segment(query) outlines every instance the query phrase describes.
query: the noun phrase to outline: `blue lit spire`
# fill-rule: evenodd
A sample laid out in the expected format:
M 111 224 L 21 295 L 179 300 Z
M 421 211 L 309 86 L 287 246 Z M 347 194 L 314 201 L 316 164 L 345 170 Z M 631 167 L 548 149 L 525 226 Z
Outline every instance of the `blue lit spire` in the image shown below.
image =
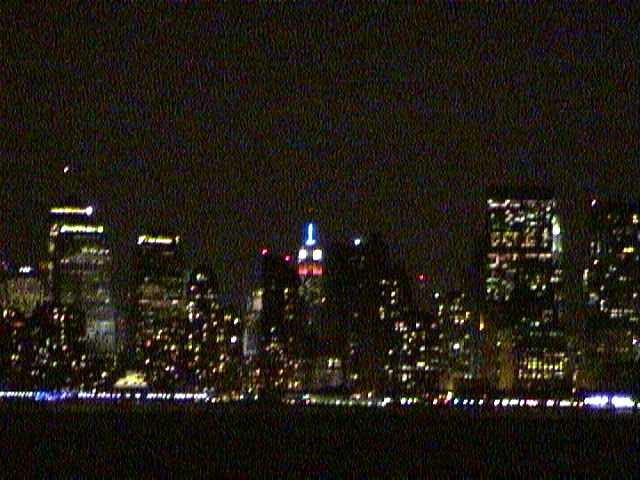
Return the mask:
M 312 246 L 316 245 L 317 241 L 316 236 L 316 228 L 314 223 L 310 222 L 305 227 L 306 236 L 305 243 L 306 246 Z

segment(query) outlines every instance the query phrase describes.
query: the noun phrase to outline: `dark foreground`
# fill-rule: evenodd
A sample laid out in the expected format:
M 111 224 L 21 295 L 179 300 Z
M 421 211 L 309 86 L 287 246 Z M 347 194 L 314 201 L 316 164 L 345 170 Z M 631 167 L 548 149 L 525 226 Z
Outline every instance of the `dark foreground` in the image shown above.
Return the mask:
M 71 475 L 97 474 L 129 477 L 138 472 L 164 476 L 170 473 L 193 476 L 255 477 L 267 474 L 302 474 L 320 477 L 426 475 L 462 473 L 481 474 L 557 475 L 564 473 L 585 473 L 609 476 L 622 473 L 631 476 L 638 471 L 640 414 L 573 411 L 563 413 L 513 411 L 508 413 L 437 409 L 352 409 L 332 407 L 300 407 L 241 405 L 207 407 L 103 406 L 96 408 L 65 406 L 6 405 L 0 405 L 1 465 L 5 474 L 37 475 L 60 472 Z

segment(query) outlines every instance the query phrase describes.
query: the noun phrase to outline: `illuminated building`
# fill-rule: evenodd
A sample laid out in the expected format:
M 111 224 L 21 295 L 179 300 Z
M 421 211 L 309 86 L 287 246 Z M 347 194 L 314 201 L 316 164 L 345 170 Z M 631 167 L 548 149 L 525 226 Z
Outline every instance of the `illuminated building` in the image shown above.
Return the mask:
M 323 272 L 323 251 L 318 242 L 317 235 L 317 228 L 314 223 L 308 223 L 305 227 L 305 234 L 304 243 L 299 250 L 298 255 L 298 273 L 301 278 L 311 280 L 315 277 L 320 277 Z
M 546 391 L 565 388 L 570 383 L 566 339 L 559 321 L 560 309 L 562 304 L 560 263 L 562 256 L 562 233 L 555 199 L 547 192 L 535 189 L 508 190 L 496 189 L 489 192 L 487 202 L 487 247 L 485 261 L 485 321 L 487 328 L 485 338 L 494 346 L 493 375 L 500 390 Z
M 213 359 L 217 358 L 218 364 L 216 375 L 213 385 L 218 391 L 233 392 L 239 392 L 242 388 L 242 367 L 243 347 L 242 338 L 244 326 L 239 311 L 233 307 L 228 306 L 223 308 L 222 313 L 222 324 L 216 328 L 215 345 Z
M 185 350 L 184 354 L 187 358 L 185 372 L 189 379 L 188 383 L 197 387 L 219 391 L 231 391 L 240 389 L 240 365 L 242 353 L 242 325 L 239 315 L 231 309 L 223 309 L 218 302 L 218 289 L 214 274 L 207 268 L 200 268 L 191 272 L 187 286 L 187 303 L 188 321 L 182 334 Z
M 417 331 L 425 326 L 411 316 L 411 296 L 407 278 L 401 270 L 394 266 L 390 260 L 386 245 L 379 236 L 374 235 L 367 239 L 358 239 L 349 243 L 337 243 L 332 246 L 327 257 L 327 271 L 326 293 L 328 313 L 326 331 L 328 350 L 333 357 L 339 358 L 344 372 L 346 386 L 356 393 L 383 392 L 393 389 L 402 388 L 402 383 L 412 384 L 415 380 L 411 362 L 417 358 L 413 351 L 421 352 L 419 344 L 421 336 Z
M 11 272 L 1 288 L 4 292 L 3 298 L 9 305 L 0 309 L 0 371 L 4 371 L 3 375 L 5 386 L 30 389 L 39 388 L 80 388 L 97 386 L 109 376 L 104 373 L 112 367 L 107 358 L 99 359 L 94 352 L 87 348 L 86 327 L 86 317 L 84 311 L 79 309 L 77 304 L 63 305 L 43 302 L 44 294 L 35 269 L 31 267 L 22 267 Z
M 613 201 L 592 200 L 589 220 L 590 236 L 589 263 L 583 274 L 583 285 L 586 298 L 587 320 L 585 327 L 586 338 L 583 370 L 589 378 L 586 386 L 591 388 L 618 389 L 628 389 L 638 382 L 638 370 L 640 358 L 640 206 L 636 203 Z
M 216 347 L 218 338 L 218 331 L 222 330 L 223 316 L 217 297 L 218 291 L 215 275 L 208 269 L 202 267 L 190 273 L 186 287 L 186 304 L 188 319 L 182 332 L 173 340 L 180 343 L 179 348 L 184 348 L 183 356 L 185 357 L 183 376 L 187 377 L 186 383 L 212 389 L 217 382 L 216 374 L 219 368 L 219 360 Z
M 112 364 L 108 357 L 100 356 L 87 347 L 87 340 L 83 334 L 86 330 L 85 314 L 74 305 L 69 306 L 45 304 L 38 308 L 27 322 L 28 340 L 32 350 L 26 352 L 31 387 L 52 389 L 67 388 L 91 388 L 101 385 L 107 380 Z
M 264 389 L 264 385 L 262 373 L 260 366 L 260 347 L 259 343 L 260 333 L 260 321 L 262 314 L 262 299 L 264 292 L 264 288 L 256 288 L 249 299 L 244 323 L 243 342 L 242 383 L 242 391 L 252 394 Z
M 441 389 L 449 391 L 459 390 L 462 384 L 468 383 L 476 377 L 474 361 L 475 343 L 477 336 L 477 326 L 469 300 L 465 294 L 460 292 L 453 292 L 448 295 L 440 296 L 437 316 L 440 329 L 440 342 L 446 365 L 441 383 Z
M 140 235 L 137 242 L 136 269 L 136 314 L 132 340 L 135 353 L 135 366 L 143 372 L 148 383 L 156 388 L 171 388 L 184 385 L 194 381 L 189 376 L 189 363 L 193 358 L 187 342 L 189 316 L 185 290 L 186 286 L 185 269 L 183 263 L 180 238 L 171 236 Z
M 305 371 L 302 386 L 305 390 L 339 386 L 342 382 L 341 361 L 338 357 L 333 356 L 326 346 L 324 331 L 326 320 L 326 298 L 324 294 L 324 252 L 319 241 L 317 228 L 314 223 L 305 224 L 303 243 L 298 252 L 297 269 L 300 281 L 299 293 L 300 299 L 300 338 L 295 339 L 299 342 L 299 361 Z
M 26 317 L 30 317 L 36 308 L 44 302 L 44 289 L 36 268 L 31 266 L 22 266 L 16 269 L 11 269 L 7 268 L 0 272 L 0 306 L 14 309 L 22 313 Z
M 30 377 L 30 366 L 32 362 L 34 352 L 27 324 L 28 319 L 19 311 L 13 308 L 0 304 L 0 388 L 5 388 L 27 387 L 31 386 L 29 381 Z
M 112 304 L 111 285 L 112 258 L 110 249 L 107 244 L 104 227 L 94 221 L 94 208 L 90 206 L 70 206 L 53 207 L 50 211 L 51 221 L 49 235 L 49 299 L 55 305 L 82 312 L 85 317 L 87 341 L 100 353 L 114 353 L 116 349 L 115 315 Z
M 261 256 L 262 264 L 260 283 L 262 308 L 259 323 L 260 366 L 266 390 L 279 392 L 298 389 L 302 387 L 302 370 L 299 360 L 301 331 L 299 323 L 299 308 L 298 296 L 299 280 L 296 270 L 285 258 L 275 254 L 263 251 Z

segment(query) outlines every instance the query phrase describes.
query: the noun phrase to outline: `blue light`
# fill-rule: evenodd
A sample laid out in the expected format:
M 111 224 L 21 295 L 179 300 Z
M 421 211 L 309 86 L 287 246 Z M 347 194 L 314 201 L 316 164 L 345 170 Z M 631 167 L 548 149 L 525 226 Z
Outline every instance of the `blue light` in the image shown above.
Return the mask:
M 611 398 L 611 403 L 614 408 L 634 408 L 635 404 L 634 400 L 628 396 L 620 396 L 616 395 Z
M 315 228 L 313 223 L 309 223 L 307 226 L 307 238 L 305 242 L 306 247 L 307 246 L 312 246 L 316 244 L 316 240 L 314 237 L 314 232 Z
M 584 404 L 589 407 L 598 408 L 602 408 L 607 406 L 609 402 L 609 397 L 606 395 L 594 395 L 584 398 Z

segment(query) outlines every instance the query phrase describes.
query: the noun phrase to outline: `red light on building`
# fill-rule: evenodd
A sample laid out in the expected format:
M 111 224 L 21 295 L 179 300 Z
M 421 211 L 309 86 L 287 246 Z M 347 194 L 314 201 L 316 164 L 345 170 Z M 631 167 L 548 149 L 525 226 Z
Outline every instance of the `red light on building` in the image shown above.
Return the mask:
M 291 262 L 292 257 L 290 255 L 286 255 L 284 258 L 285 261 L 287 262 Z
M 303 263 L 298 265 L 298 274 L 301 276 L 323 276 L 323 267 L 321 264 L 313 263 Z
M 269 251 L 268 250 L 267 248 L 262 248 L 261 252 L 261 256 L 262 255 L 264 256 L 267 255 Z
M 423 273 L 421 273 L 417 275 L 417 278 L 418 282 L 423 283 L 427 281 L 428 279 L 428 277 Z

